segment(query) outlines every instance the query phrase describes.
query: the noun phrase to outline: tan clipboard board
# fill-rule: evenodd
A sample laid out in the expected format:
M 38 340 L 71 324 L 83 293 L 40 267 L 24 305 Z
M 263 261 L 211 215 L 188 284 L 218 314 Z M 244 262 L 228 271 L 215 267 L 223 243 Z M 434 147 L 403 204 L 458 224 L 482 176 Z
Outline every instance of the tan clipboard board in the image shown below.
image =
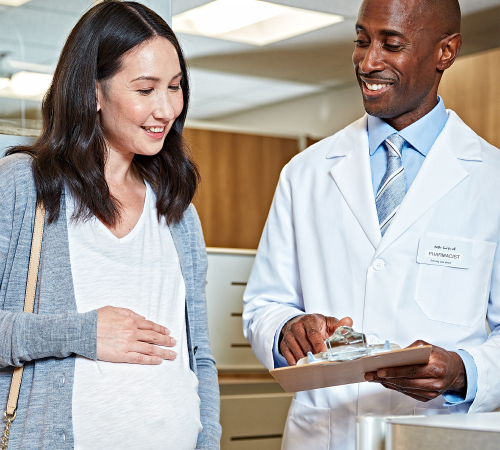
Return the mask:
M 294 392 L 364 382 L 365 373 L 372 372 L 385 368 L 428 363 L 432 349 L 431 345 L 421 346 L 392 351 L 371 356 L 362 357 L 356 360 L 340 362 L 331 362 L 308 364 L 281 368 L 270 370 L 271 374 L 286 392 Z

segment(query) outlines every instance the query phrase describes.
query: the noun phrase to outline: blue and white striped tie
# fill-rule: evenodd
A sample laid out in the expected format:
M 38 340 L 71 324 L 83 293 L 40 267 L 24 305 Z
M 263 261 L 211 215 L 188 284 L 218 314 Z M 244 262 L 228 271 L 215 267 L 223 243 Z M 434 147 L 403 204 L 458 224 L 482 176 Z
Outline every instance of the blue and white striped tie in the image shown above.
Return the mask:
M 401 154 L 403 146 L 406 141 L 399 135 L 395 133 L 387 138 L 385 142 L 388 152 L 388 161 L 387 170 L 379 186 L 376 197 L 376 204 L 380 229 L 383 237 L 397 211 L 406 193 L 406 177 L 401 160 Z

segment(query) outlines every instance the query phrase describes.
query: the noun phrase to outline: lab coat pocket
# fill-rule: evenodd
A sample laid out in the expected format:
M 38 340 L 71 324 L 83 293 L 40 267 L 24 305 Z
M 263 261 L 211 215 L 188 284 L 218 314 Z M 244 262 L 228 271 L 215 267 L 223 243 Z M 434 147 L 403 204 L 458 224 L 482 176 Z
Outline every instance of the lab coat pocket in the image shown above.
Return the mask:
M 330 435 L 330 409 L 311 407 L 293 399 L 290 408 L 287 420 L 282 446 L 282 450 L 303 450 L 311 447 L 311 443 L 314 443 L 314 448 L 318 450 L 327 450 L 329 447 Z
M 440 266 L 428 264 L 419 264 L 415 295 L 415 301 L 428 319 L 457 325 L 471 327 L 485 314 L 485 310 L 488 300 L 491 275 L 496 243 L 459 238 L 451 236 L 431 235 L 432 236 L 469 242 L 473 242 L 472 258 L 468 269 Z

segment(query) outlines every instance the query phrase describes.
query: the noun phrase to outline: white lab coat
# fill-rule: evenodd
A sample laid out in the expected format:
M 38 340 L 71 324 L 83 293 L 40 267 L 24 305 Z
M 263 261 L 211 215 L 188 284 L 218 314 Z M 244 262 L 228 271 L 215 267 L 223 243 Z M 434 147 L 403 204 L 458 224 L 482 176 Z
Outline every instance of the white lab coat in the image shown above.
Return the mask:
M 371 179 L 366 116 L 334 135 L 321 141 L 297 156 L 283 169 L 244 298 L 244 332 L 260 362 L 270 369 L 274 367 L 272 349 L 276 331 L 285 318 L 298 313 L 318 313 L 339 318 L 351 316 L 355 329 L 366 334 L 370 343 L 387 339 L 405 348 L 419 338 L 449 350 L 464 349 L 473 356 L 478 372 L 477 394 L 469 412 L 490 411 L 500 406 L 500 336 L 496 336 L 500 329 L 500 252 L 496 250 L 500 234 L 500 151 L 479 137 L 452 111 L 448 111 L 449 119 L 428 155 L 383 238 L 380 233 Z M 374 383 L 362 383 L 297 393 L 290 408 L 283 444 L 286 450 L 353 450 L 355 445 L 355 417 L 366 415 L 402 415 L 450 413 L 442 396 L 425 404 Z M 424 236 L 434 236 L 473 242 L 472 261 L 469 270 L 416 263 L 419 239 Z M 485 326 L 486 315 L 493 331 L 489 338 Z

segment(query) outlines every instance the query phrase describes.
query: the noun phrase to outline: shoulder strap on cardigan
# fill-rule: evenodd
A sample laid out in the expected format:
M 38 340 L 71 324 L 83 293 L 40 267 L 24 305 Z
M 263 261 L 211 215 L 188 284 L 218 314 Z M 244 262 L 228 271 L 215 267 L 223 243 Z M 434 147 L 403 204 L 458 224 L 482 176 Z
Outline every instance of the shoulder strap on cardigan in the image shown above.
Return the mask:
M 37 205 L 35 216 L 33 233 L 25 295 L 24 310 L 25 313 L 33 313 L 37 283 L 39 265 L 43 234 L 45 215 L 45 208 L 41 205 Z M 7 422 L 2 439 L 1 445 L 7 447 L 10 425 L 15 418 L 17 405 L 23 373 L 24 366 L 14 368 L 9 395 L 6 409 L 4 415 Z

